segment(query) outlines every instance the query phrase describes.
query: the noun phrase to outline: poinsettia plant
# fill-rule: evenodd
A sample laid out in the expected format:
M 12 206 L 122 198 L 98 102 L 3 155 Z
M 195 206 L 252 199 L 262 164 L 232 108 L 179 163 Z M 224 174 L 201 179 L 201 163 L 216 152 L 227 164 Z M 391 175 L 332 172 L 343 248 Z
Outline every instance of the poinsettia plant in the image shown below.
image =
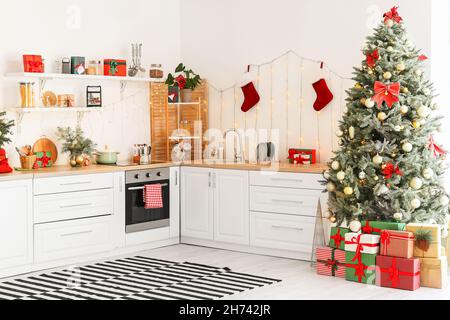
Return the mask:
M 11 142 L 11 141 L 8 136 L 11 132 L 11 128 L 14 124 L 14 121 L 10 120 L 9 121 L 3 118 L 6 114 L 6 112 L 0 112 L 0 149 L 2 148 L 4 144 Z
M 165 83 L 170 86 L 177 86 L 180 90 L 187 89 L 194 90 L 201 82 L 202 78 L 191 69 L 186 68 L 183 63 L 180 63 L 175 70 L 175 75 L 169 72 L 167 79 Z

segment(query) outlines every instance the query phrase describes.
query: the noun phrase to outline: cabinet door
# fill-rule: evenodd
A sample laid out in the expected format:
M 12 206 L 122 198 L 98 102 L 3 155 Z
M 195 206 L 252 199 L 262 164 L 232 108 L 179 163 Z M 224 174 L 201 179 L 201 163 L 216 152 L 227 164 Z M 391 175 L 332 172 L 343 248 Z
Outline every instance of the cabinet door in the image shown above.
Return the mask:
M 213 200 L 212 177 L 212 170 L 205 168 L 195 168 L 181 167 L 181 235 L 185 237 L 189 237 L 201 239 L 213 240 Z
M 249 179 L 247 171 L 226 170 L 214 170 L 213 175 L 214 199 L 214 240 L 224 242 L 249 245 L 249 212 L 248 205 L 249 201 L 248 190 L 249 188 L 248 183 Z
M 170 170 L 170 238 L 179 238 L 180 234 L 180 167 L 171 167 Z
M 4 182 L 0 183 L 0 269 L 11 268 L 26 265 L 32 263 L 32 184 L 31 180 L 22 180 L 24 181 Z

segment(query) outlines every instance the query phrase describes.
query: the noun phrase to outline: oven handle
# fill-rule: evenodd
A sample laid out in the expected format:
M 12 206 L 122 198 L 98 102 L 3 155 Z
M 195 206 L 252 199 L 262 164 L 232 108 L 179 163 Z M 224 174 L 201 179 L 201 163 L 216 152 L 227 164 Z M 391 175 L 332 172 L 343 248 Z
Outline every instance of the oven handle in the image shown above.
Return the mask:
M 131 187 L 127 189 L 128 191 L 143 190 L 144 190 L 145 187 L 143 186 L 141 187 Z M 165 184 L 161 184 L 161 187 L 165 187 L 169 185 L 167 183 Z

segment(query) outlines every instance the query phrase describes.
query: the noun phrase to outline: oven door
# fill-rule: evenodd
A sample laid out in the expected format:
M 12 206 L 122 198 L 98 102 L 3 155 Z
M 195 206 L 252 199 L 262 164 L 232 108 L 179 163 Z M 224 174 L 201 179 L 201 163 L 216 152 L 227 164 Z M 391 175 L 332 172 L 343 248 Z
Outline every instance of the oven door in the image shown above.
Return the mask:
M 169 180 L 160 181 L 147 183 L 129 184 L 126 187 L 126 233 L 130 233 L 170 226 L 170 185 Z M 157 209 L 145 209 L 144 196 L 144 186 L 152 184 L 162 184 L 162 190 L 163 208 Z

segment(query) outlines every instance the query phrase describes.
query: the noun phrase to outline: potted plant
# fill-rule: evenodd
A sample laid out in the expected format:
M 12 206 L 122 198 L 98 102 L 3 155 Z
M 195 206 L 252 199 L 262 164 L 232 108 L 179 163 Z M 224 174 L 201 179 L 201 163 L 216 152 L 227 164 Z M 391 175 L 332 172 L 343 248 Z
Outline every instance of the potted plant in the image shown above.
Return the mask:
M 8 173 L 12 172 L 12 168 L 9 166 L 8 161 L 6 157 L 6 151 L 1 147 L 7 143 L 11 142 L 11 141 L 8 136 L 11 132 L 11 128 L 14 124 L 14 121 L 10 120 L 7 120 L 3 118 L 6 114 L 6 112 L 0 112 L 0 173 Z
M 58 140 L 63 141 L 62 148 L 62 153 L 70 153 L 70 165 L 73 167 L 79 167 L 85 165 L 89 165 L 92 154 L 96 145 L 92 140 L 84 137 L 84 133 L 80 127 L 78 127 L 74 130 L 69 127 L 64 128 L 58 127 L 56 133 Z
M 166 83 L 167 85 L 172 86 L 178 87 L 181 93 L 181 98 L 182 102 L 192 102 L 192 92 L 201 82 L 201 77 L 195 73 L 194 73 L 192 69 L 187 69 L 182 62 L 180 63 L 175 70 L 175 75 L 170 73 L 167 78 Z

